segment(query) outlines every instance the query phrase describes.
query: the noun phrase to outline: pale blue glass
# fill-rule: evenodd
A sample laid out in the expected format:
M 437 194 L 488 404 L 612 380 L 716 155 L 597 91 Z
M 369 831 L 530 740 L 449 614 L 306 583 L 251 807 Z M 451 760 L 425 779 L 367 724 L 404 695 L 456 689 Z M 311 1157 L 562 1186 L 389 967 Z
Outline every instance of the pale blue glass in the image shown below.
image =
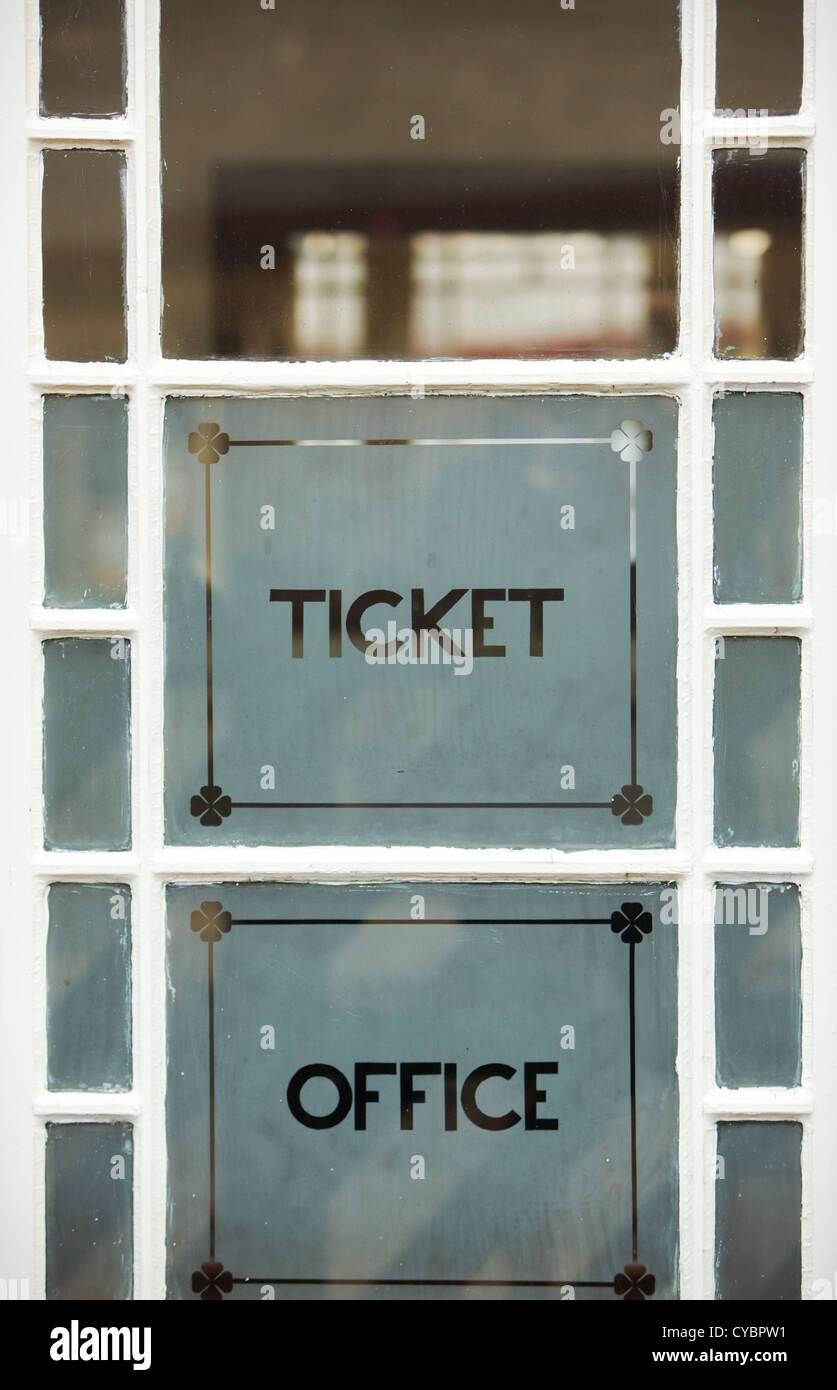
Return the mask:
M 790 846 L 799 844 L 799 793 L 800 641 L 792 637 L 725 637 L 717 642 L 715 668 L 714 740 L 715 793 L 714 838 L 717 845 Z
M 801 1078 L 801 1036 L 802 1020 L 800 906 L 798 888 L 791 884 L 748 883 L 716 886 L 715 909 L 715 1000 L 716 1082 L 722 1086 L 797 1086 Z
M 66 638 L 44 641 L 44 725 L 43 774 L 44 796 L 44 841 L 46 849 L 128 849 L 131 839 L 130 771 L 131 765 L 130 722 L 130 642 L 120 638 L 90 639 Z
M 165 803 L 167 840 L 192 845 L 370 843 L 634 848 L 673 845 L 676 793 L 677 558 L 676 553 L 677 403 L 664 397 L 555 397 L 174 399 L 167 404 L 165 438 Z M 437 622 L 473 643 L 473 662 L 455 672 L 437 640 L 427 638 L 423 662 L 371 664 L 350 635 L 350 614 L 371 593 L 361 633 L 410 628 L 417 601 L 423 613 L 451 596 Z M 537 633 L 525 591 L 548 591 Z M 289 592 L 307 594 L 298 645 Z
M 47 1067 L 49 1088 L 55 1090 L 128 1090 L 131 1085 L 131 961 L 130 890 L 127 885 L 57 883 L 50 886 L 48 894 L 49 922 L 47 940 Z
M 715 400 L 713 416 L 715 437 L 713 479 L 714 509 L 714 595 L 717 602 L 788 603 L 802 598 L 802 442 L 803 406 L 800 394 L 731 393 Z
M 717 1124 L 717 1157 L 715 1190 L 716 1298 L 723 1301 L 793 1301 L 801 1298 L 801 1123 L 782 1121 L 730 1121 Z
M 678 1144 L 676 892 L 669 884 L 585 885 L 437 884 L 405 882 L 373 885 L 192 884 L 169 887 L 167 918 L 168 1290 L 178 1299 L 594 1299 L 617 1302 L 639 1287 L 640 1297 L 677 1298 Z M 484 1079 L 476 1095 L 483 1114 L 506 1119 L 502 1130 L 477 1123 L 466 1097 L 467 1077 L 498 1062 L 509 1070 Z M 321 1073 L 299 1081 L 300 1070 L 309 1066 L 334 1068 L 350 1091 L 349 1109 L 340 1114 L 334 1081 Z M 636 1208 L 632 1204 L 631 997 L 635 1036 Z M 362 1114 L 358 1064 L 374 1063 Z M 413 1098 L 405 1088 L 406 1063 L 420 1064 Z M 326 1128 L 300 1120 L 297 1102 L 309 1117 L 337 1116 Z M 526 1063 L 540 1075 L 526 1108 Z
M 127 456 L 128 438 L 128 407 L 125 398 L 83 395 L 74 397 L 52 396 L 44 397 L 44 602 L 46 607 L 125 607 L 126 598 L 128 543 Z
M 46 1124 L 46 1299 L 51 1300 L 127 1300 L 133 1297 L 133 1128 L 128 1122 L 108 1123 L 71 1122 Z

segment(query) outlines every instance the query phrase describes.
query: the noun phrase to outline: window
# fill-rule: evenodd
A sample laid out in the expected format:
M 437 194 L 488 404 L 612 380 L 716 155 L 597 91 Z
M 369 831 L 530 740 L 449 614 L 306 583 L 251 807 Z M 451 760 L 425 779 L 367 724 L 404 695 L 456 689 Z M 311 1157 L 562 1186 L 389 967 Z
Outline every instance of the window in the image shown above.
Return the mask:
M 827 1028 L 835 1006 L 832 894 L 835 487 L 829 411 L 837 287 L 829 256 L 837 127 L 830 75 L 837 18 L 826 5 L 748 4 L 696 0 L 456 5 L 283 6 L 143 0 L 103 6 L 33 1 L 3 19 L 7 127 L 9 318 L 2 383 L 8 472 L 1 512 L 7 624 L 5 844 L 11 870 L 1 1017 L 14 1067 L 6 1078 L 8 1278 L 40 1298 L 298 1298 L 305 1278 L 330 1295 L 357 1277 L 374 1299 L 426 1279 L 427 1297 L 510 1296 L 529 1278 L 544 1298 L 778 1300 L 833 1296 L 833 1124 Z M 540 1253 L 492 1228 L 476 1243 L 480 1195 L 460 1196 L 477 1168 L 492 1194 L 540 1207 Z M 551 1207 L 541 1157 L 559 1134 L 568 1192 L 601 1213 L 596 1241 Z M 257 1231 L 251 1197 L 279 1162 L 287 1185 Z M 765 1206 L 776 1214 L 771 1251 L 753 1230 Z M 591 1113 L 593 1076 L 606 1094 L 606 1124 Z M 248 1168 L 236 1143 L 249 1124 L 256 1138 Z M 294 1219 L 315 1197 L 317 1223 Z

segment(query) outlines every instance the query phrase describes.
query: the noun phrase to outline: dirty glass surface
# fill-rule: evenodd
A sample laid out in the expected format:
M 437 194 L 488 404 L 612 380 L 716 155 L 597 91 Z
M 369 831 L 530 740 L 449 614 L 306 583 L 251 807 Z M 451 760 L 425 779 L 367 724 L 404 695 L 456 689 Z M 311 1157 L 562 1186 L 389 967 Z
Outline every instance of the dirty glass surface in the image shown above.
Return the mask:
M 714 812 L 714 838 L 717 845 L 795 845 L 799 843 L 800 675 L 801 646 L 797 637 L 729 637 L 717 640 L 715 667 L 714 742 L 715 791 Z
M 798 393 L 749 392 L 724 394 L 715 400 L 713 410 L 714 436 L 713 481 L 714 523 L 714 594 L 716 602 L 748 602 L 771 603 L 796 602 L 802 598 L 802 485 L 803 401 Z
M 676 892 L 670 885 L 442 885 L 419 883 L 339 886 L 214 883 L 171 886 L 167 897 L 168 1296 L 189 1299 L 622 1299 L 627 1296 L 677 1297 Z
M 44 840 L 46 849 L 126 849 L 131 841 L 130 643 L 124 638 L 85 639 L 69 637 L 43 642 L 44 684 L 43 731 Z
M 603 846 L 667 845 L 673 843 L 676 763 L 676 401 L 657 397 L 558 397 L 170 400 L 166 411 L 165 692 L 165 796 L 168 840 L 196 845 L 348 843 Z
M 47 980 L 47 1082 L 51 1090 L 129 1090 L 132 1077 L 131 1044 L 131 960 L 130 889 L 124 884 L 53 883 L 48 889 Z
M 127 1122 L 69 1122 L 46 1124 L 46 1300 L 127 1300 L 133 1296 L 133 1127 Z
M 717 1125 L 718 1166 L 715 1189 L 716 1223 L 716 1297 L 720 1300 L 799 1300 L 801 1296 L 801 1240 L 800 1217 L 802 1197 L 801 1160 L 802 1125 L 796 1122 L 734 1121 Z
M 113 396 L 45 396 L 44 400 L 43 443 L 44 604 L 48 607 L 125 607 L 126 598 L 128 547 L 128 400 Z

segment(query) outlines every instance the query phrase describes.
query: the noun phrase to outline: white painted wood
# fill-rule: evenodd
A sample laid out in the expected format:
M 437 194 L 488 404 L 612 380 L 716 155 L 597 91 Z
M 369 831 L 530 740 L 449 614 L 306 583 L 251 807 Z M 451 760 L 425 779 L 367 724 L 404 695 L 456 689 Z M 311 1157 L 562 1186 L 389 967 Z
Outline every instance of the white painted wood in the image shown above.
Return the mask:
M 7 1059 L 0 1111 L 3 1277 L 30 1278 L 34 1295 L 43 1296 L 43 1125 L 46 1120 L 129 1118 L 135 1126 L 135 1294 L 158 1299 L 165 1294 L 165 1031 L 164 888 L 167 881 L 249 880 L 350 882 L 410 878 L 491 881 L 665 880 L 680 887 L 679 1049 L 681 1297 L 713 1297 L 715 1119 L 800 1118 L 805 1125 L 803 1227 L 805 1290 L 837 1270 L 834 1174 L 837 1169 L 837 941 L 831 920 L 835 889 L 834 718 L 837 696 L 833 602 L 837 565 L 837 470 L 830 417 L 837 352 L 837 278 L 831 246 L 837 218 L 837 106 L 833 70 L 837 47 L 837 4 L 806 0 L 806 62 L 802 112 L 765 122 L 769 141 L 808 150 L 809 214 L 806 225 L 808 317 L 805 355 L 797 362 L 713 362 L 710 150 L 741 135 L 735 120 L 714 116 L 714 0 L 683 0 L 681 343 L 679 352 L 659 360 L 550 362 L 314 363 L 179 362 L 161 358 L 157 322 L 160 288 L 158 0 L 128 0 L 129 111 L 120 121 L 48 120 L 37 115 L 37 0 L 26 0 L 2 14 L 0 105 L 7 134 L 0 151 L 7 212 L 2 231 L 6 306 L 0 378 L 4 431 L 3 496 L 31 501 L 30 533 L 19 546 L 0 536 L 4 657 L 15 678 L 0 682 L 4 733 L 3 916 L 0 932 L 0 1032 Z M 331 847 L 194 850 L 164 846 L 162 819 L 162 411 L 166 394 L 231 395 L 331 394 L 407 390 L 418 383 L 430 390 L 671 394 L 681 402 L 678 509 L 680 650 L 677 850 L 657 851 L 464 850 L 446 847 Z M 806 395 L 805 592 L 802 605 L 716 605 L 712 600 L 711 407 L 716 390 L 798 388 Z M 40 641 L 49 635 L 106 633 L 131 637 L 134 849 L 127 853 L 46 853 L 42 847 L 40 768 Z M 63 390 L 124 392 L 130 399 L 129 505 L 131 521 L 128 609 L 55 613 L 42 607 L 40 393 Z M 716 635 L 770 632 L 799 635 L 803 642 L 802 845 L 797 849 L 717 849 L 712 844 L 712 692 Z M 55 363 L 44 360 L 40 304 L 40 150 L 78 145 L 126 149 L 128 162 L 129 360 L 126 364 Z M 46 887 L 51 880 L 128 882 L 131 886 L 134 953 L 134 1088 L 127 1095 L 45 1092 L 44 975 Z M 730 1091 L 714 1086 L 713 895 L 716 881 L 793 880 L 802 884 L 805 1012 L 803 1086 Z M 813 505 L 834 501 L 833 531 L 814 535 Z

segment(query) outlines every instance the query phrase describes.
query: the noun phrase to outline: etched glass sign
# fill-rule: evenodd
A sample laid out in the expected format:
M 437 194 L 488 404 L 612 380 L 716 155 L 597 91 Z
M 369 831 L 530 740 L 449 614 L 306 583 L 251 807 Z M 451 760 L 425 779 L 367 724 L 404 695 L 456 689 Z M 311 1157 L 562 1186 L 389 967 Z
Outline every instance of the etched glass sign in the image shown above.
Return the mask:
M 166 416 L 165 701 L 166 812 L 168 841 L 200 845 L 322 842 L 636 847 L 672 844 L 675 802 L 676 402 L 655 397 L 541 397 L 401 399 L 173 400 Z
M 677 1297 L 676 897 L 668 885 L 228 885 L 173 885 L 168 894 L 168 1296 L 189 1299 L 458 1299 L 465 1298 L 638 1300 Z

